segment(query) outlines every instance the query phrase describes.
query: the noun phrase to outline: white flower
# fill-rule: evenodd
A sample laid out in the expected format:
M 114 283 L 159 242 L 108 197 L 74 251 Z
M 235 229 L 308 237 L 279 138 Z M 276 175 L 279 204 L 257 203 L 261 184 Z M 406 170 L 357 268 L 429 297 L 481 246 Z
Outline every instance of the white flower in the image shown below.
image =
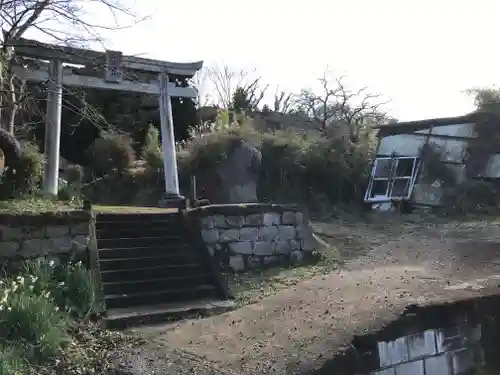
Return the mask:
M 52 267 L 56 266 L 55 265 L 55 261 L 53 260 L 52 260 L 49 262 L 49 266 Z
M 12 311 L 12 308 L 10 307 L 9 306 L 7 310 L 10 312 Z

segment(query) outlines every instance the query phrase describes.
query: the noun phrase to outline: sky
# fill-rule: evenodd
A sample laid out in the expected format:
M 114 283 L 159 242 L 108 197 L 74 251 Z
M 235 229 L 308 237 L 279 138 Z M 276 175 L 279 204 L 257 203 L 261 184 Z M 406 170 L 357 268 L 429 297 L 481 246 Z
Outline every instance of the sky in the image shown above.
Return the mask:
M 136 0 L 135 9 L 137 14 L 151 17 L 129 28 L 104 34 L 107 49 L 121 50 L 125 54 L 178 62 L 204 60 L 205 64 L 224 63 L 234 68 L 255 69 L 265 82 L 295 92 L 308 87 L 313 88 L 326 67 L 335 74 L 347 75 L 349 84 L 354 88 L 368 86 L 370 92 L 380 94 L 386 100 L 390 115 L 402 121 L 461 115 L 473 110 L 473 100 L 463 92 L 470 87 L 490 87 L 500 82 L 500 50 L 498 46 L 500 1 L 492 0 L 290 0 L 254 0 L 250 1 L 222 0 Z M 92 15 L 94 23 L 110 21 L 101 11 Z

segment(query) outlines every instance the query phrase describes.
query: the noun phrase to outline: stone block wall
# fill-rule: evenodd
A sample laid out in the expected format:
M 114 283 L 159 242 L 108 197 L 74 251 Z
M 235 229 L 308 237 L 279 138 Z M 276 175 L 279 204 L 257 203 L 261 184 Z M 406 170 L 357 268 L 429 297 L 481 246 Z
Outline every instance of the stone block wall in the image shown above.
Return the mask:
M 317 243 L 313 236 L 313 231 L 307 216 L 296 207 L 291 206 L 268 204 L 247 204 L 243 205 L 214 205 L 196 208 L 190 212 L 197 220 L 203 242 L 208 248 L 210 253 L 223 269 L 229 269 L 239 272 L 254 268 L 259 268 L 287 263 L 296 264 L 309 260 L 317 247 Z
M 386 375 L 409 374 L 413 375 L 440 374 L 470 374 L 474 373 L 473 369 L 483 364 L 483 349 L 481 345 L 482 327 L 479 322 L 468 322 L 467 314 L 456 313 L 455 316 L 457 323 L 438 329 L 429 329 L 393 339 L 389 341 L 378 342 L 377 349 L 371 354 L 377 356 L 379 369 L 370 373 L 376 375 Z
M 60 213 L 32 214 L 18 214 L 14 215 L 0 214 L 0 264 L 3 268 L 14 267 L 24 260 L 45 257 L 51 257 L 57 259 L 86 259 L 87 245 L 89 240 L 91 217 L 90 212 L 80 211 L 72 211 Z

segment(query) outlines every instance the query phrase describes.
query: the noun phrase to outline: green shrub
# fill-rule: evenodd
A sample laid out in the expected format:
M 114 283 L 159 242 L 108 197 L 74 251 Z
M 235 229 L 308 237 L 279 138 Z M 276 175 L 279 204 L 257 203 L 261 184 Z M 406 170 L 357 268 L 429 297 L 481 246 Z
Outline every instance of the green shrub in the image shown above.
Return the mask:
M 0 347 L 0 375 L 23 375 L 27 364 L 23 357 L 23 353 L 11 347 Z
M 5 174 L 2 175 L 2 180 L 0 183 L 0 198 L 7 198 L 30 195 L 38 192 L 39 191 L 44 171 L 44 158 L 36 144 L 31 142 L 26 142 L 22 144 L 22 154 L 18 164 L 14 170 L 7 170 Z
M 93 166 L 98 173 L 106 174 L 115 171 L 122 172 L 129 168 L 135 160 L 135 153 L 132 139 L 127 135 L 111 133 L 103 133 L 100 138 L 96 139 L 87 152 L 91 160 Z
M 19 277 L 15 279 L 9 279 L 3 282 L 0 289 L 0 331 L 4 340 L 21 342 L 28 350 L 28 359 L 42 361 L 52 358 L 57 355 L 69 340 L 67 332 L 69 324 L 65 314 L 60 311 L 50 291 L 39 293 L 35 292 L 36 277 Z
M 53 261 L 42 261 L 31 261 L 26 263 L 22 274 L 29 278 L 33 277 L 37 280 L 33 285 L 35 294 L 42 294 L 48 291 L 53 295 L 55 303 L 61 308 L 65 310 L 73 316 L 80 318 L 87 318 L 98 310 L 99 303 L 98 290 L 95 278 L 91 270 L 85 268 L 81 262 L 74 264 L 57 264 Z
M 468 180 L 461 183 L 445 189 L 441 201 L 443 211 L 448 214 L 486 213 L 498 213 L 500 202 L 498 185 L 488 181 L 478 180 Z
M 144 147 L 142 151 L 142 157 L 151 168 L 156 169 L 163 169 L 164 166 L 163 161 L 163 154 L 160 143 L 159 136 L 159 132 L 157 128 L 152 125 L 150 125 L 147 132 L 146 141 Z
M 241 126 L 234 125 L 223 127 L 218 126 L 208 130 L 193 132 L 191 140 L 185 143 L 178 155 L 178 160 L 181 182 L 187 184 L 190 176 L 210 169 L 226 159 L 234 146 L 240 140 L 244 140 L 254 145 L 262 151 L 261 175 L 259 179 L 258 192 L 260 200 L 287 203 L 294 202 L 310 204 L 322 197 L 322 202 L 326 199 L 332 204 L 347 203 L 355 201 L 361 202 L 366 185 L 374 146 L 373 139 L 367 138 L 354 144 L 344 140 L 324 137 L 314 133 L 302 134 L 291 131 L 280 131 L 258 133 L 250 124 L 246 123 Z
M 61 296 L 63 300 L 59 303 L 65 306 L 68 312 L 74 316 L 81 318 L 87 319 L 89 316 L 98 311 L 99 299 L 97 292 L 97 284 L 93 272 L 83 266 L 81 262 L 79 262 L 74 265 L 68 265 L 62 274 L 63 284 L 59 284 L 62 288 Z

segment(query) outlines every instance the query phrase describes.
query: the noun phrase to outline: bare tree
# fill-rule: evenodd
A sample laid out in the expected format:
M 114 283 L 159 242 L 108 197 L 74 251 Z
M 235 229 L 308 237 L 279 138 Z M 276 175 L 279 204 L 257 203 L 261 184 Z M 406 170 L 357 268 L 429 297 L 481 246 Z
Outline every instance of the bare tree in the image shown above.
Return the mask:
M 198 107 L 202 107 L 207 106 L 210 101 L 208 82 L 210 72 L 208 68 L 204 66 L 204 67 L 197 72 L 191 81 L 195 87 L 197 91 L 197 96 L 196 98 Z
M 25 92 L 25 83 L 18 79 L 11 71 L 12 64 L 15 57 L 14 52 L 17 40 L 21 38 L 29 31 L 36 31 L 48 37 L 53 43 L 75 46 L 84 46 L 91 42 L 101 42 L 100 33 L 104 30 L 122 28 L 130 25 L 119 26 L 118 19 L 125 17 L 132 18 L 134 24 L 138 21 L 128 7 L 126 7 L 122 0 L 0 0 L 0 22 L 3 32 L 0 51 L 0 104 L 2 124 L 10 133 L 14 132 L 15 118 L 20 105 L 26 97 Z M 97 13 L 101 14 L 106 10 L 115 21 L 115 25 L 103 25 L 92 23 L 92 17 Z
M 208 74 L 210 82 L 213 86 L 216 98 L 215 101 L 218 106 L 225 109 L 229 109 L 232 103 L 235 91 L 239 88 L 242 91 L 246 93 L 247 97 L 254 105 L 258 105 L 262 100 L 269 85 L 263 86 L 261 84 L 261 77 L 259 76 L 255 77 L 255 70 L 249 71 L 232 69 L 228 65 L 224 64 L 222 65 L 215 65 L 209 68 L 209 74 Z
M 386 113 L 382 111 L 382 106 L 388 102 L 380 102 L 380 96 L 368 92 L 366 87 L 356 90 L 352 90 L 346 87 L 344 83 L 345 76 L 335 77 L 330 77 L 326 69 L 324 73 L 319 80 L 321 91 L 317 92 L 309 89 L 302 90 L 295 101 L 296 111 L 307 114 L 311 119 L 319 125 L 319 130 L 325 132 L 330 124 L 343 124 L 348 126 L 352 140 L 357 139 L 360 128 L 364 125 L 385 121 L 386 117 Z
M 288 113 L 292 108 L 293 104 L 293 94 L 287 92 L 279 89 L 279 87 L 277 87 L 274 97 L 274 105 L 273 110 L 276 112 L 284 113 Z

